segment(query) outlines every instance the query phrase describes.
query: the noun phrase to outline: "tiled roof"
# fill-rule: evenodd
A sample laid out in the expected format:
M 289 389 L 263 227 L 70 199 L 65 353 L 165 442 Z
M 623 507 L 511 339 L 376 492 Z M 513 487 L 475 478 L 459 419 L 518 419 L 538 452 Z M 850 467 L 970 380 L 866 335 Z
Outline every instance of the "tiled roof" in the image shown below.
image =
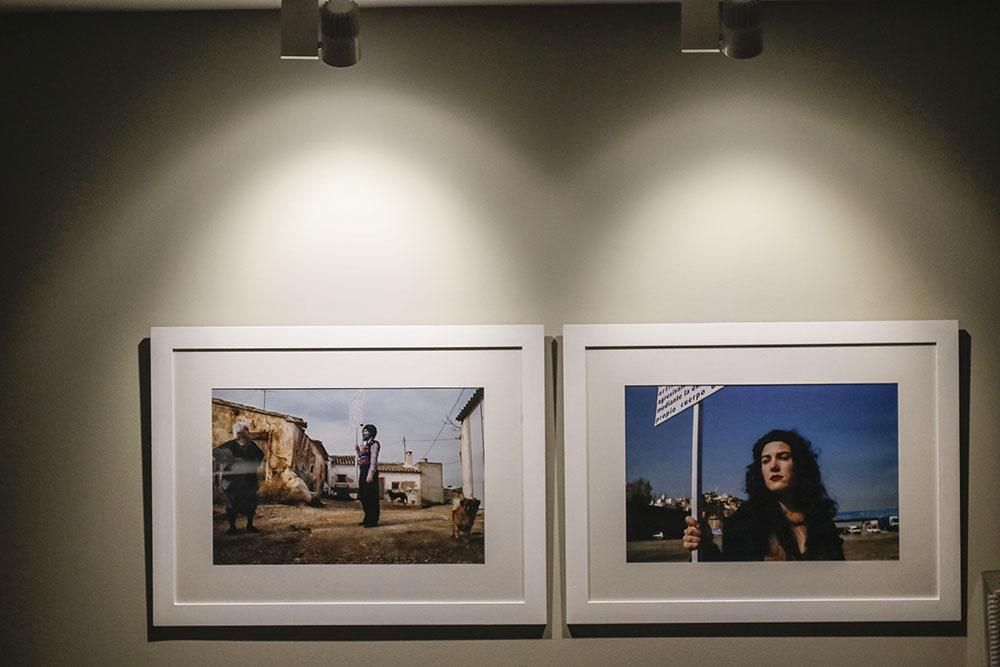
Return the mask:
M 377 467 L 379 472 L 410 473 L 418 473 L 420 472 L 418 468 L 414 466 L 406 466 L 405 463 L 395 462 L 379 462 Z
M 482 401 L 484 397 L 484 389 L 481 387 L 476 389 L 472 395 L 463 407 L 456 417 L 456 421 L 463 422 Z
M 421 471 L 415 466 L 408 466 L 404 463 L 400 462 L 386 461 L 380 461 L 377 466 L 379 472 L 410 473 L 418 473 Z M 344 465 L 355 466 L 355 455 L 334 455 L 331 458 L 333 465 Z

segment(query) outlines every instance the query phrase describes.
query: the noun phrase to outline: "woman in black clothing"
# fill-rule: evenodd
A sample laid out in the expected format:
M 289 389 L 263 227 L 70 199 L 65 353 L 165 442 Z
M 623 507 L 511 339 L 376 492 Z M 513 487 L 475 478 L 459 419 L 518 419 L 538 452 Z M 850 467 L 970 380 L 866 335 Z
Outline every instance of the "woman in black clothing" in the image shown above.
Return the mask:
M 773 430 L 758 440 L 753 446 L 753 461 L 746 468 L 746 489 L 749 498 L 724 524 L 722 550 L 712 542 L 711 533 L 704 520 L 700 526 L 691 516 L 686 519 L 688 525 L 684 532 L 683 545 L 689 550 L 698 549 L 702 560 L 747 561 L 776 560 L 844 560 L 842 541 L 833 520 L 837 510 L 837 504 L 828 494 L 821 480 L 817 457 L 810 442 L 794 430 Z
M 380 500 L 377 468 L 380 450 L 380 444 L 375 438 L 378 430 L 374 424 L 363 425 L 362 434 L 362 443 L 355 445 L 359 472 L 358 483 L 358 494 L 364 514 L 363 520 L 358 524 L 371 529 L 379 524 L 380 514 Z

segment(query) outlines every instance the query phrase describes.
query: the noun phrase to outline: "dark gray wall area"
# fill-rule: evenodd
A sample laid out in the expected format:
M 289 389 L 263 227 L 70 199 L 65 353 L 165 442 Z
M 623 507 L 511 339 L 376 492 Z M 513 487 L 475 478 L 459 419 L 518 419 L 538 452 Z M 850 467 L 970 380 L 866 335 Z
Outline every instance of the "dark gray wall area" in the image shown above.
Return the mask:
M 1000 140 L 996 2 L 768 2 L 765 55 L 748 62 L 679 54 L 679 5 L 364 10 L 362 65 L 342 72 L 312 62 L 280 62 L 277 12 L 0 14 L 2 262 L 3 446 L 2 649 L 18 662 L 175 663 L 231 660 L 403 664 L 576 664 L 692 662 L 703 664 L 982 664 L 984 638 L 980 571 L 1000 568 L 1000 529 L 996 509 L 1000 300 L 998 201 Z M 541 323 L 555 336 L 564 322 L 954 319 L 972 335 L 969 459 L 969 632 L 967 637 L 570 639 L 563 624 L 560 560 L 552 562 L 553 622 L 542 640 L 386 642 L 147 642 L 137 345 L 156 325 Z M 559 486 L 549 488 L 552 554 L 559 555 Z M 559 441 L 549 442 L 550 483 L 558 481 Z

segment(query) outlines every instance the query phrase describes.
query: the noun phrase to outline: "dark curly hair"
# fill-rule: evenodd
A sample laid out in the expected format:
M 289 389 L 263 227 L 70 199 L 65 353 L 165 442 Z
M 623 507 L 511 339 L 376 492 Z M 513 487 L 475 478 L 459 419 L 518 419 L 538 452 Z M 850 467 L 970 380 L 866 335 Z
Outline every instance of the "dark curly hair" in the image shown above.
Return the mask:
M 777 497 L 767 489 L 761 470 L 762 451 L 766 444 L 777 441 L 787 443 L 791 448 L 791 455 L 794 467 L 791 491 L 805 515 L 807 525 L 833 520 L 837 512 L 837 503 L 831 498 L 822 482 L 818 461 L 818 452 L 813 449 L 812 443 L 795 430 L 785 430 L 775 429 L 763 435 L 753 446 L 753 461 L 746 467 L 745 486 L 748 496 L 748 503 L 769 515 L 775 515 L 780 512 Z

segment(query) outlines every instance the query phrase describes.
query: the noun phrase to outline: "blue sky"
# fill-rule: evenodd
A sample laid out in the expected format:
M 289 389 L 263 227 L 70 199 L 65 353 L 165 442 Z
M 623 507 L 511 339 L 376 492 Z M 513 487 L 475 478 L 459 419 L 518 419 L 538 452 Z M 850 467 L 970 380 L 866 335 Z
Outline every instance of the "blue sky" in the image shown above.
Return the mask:
M 898 507 L 898 421 L 897 388 L 895 384 L 841 384 L 833 385 L 793 385 L 727 386 L 702 402 L 702 489 L 745 497 L 743 478 L 755 440 L 775 428 L 796 429 L 820 451 L 819 461 L 825 486 L 844 511 Z M 629 386 L 625 387 L 626 453 L 626 481 L 642 477 L 651 480 L 655 494 L 690 497 L 692 409 L 688 409 L 660 425 L 653 427 L 657 386 Z
M 321 440 L 330 454 L 353 454 L 356 425 L 351 423 L 351 400 L 356 397 L 361 409 L 361 422 L 375 424 L 378 429 L 377 438 L 382 446 L 381 458 L 386 461 L 404 461 L 402 437 L 406 436 L 406 449 L 412 451 L 415 461 L 423 457 L 443 464 L 445 485 L 461 485 L 461 467 L 459 463 L 459 430 L 450 423 L 472 395 L 476 388 L 404 388 L 400 389 L 269 389 L 265 391 L 258 389 L 213 389 L 213 397 L 302 418 L 308 423 L 306 431 L 310 437 Z

